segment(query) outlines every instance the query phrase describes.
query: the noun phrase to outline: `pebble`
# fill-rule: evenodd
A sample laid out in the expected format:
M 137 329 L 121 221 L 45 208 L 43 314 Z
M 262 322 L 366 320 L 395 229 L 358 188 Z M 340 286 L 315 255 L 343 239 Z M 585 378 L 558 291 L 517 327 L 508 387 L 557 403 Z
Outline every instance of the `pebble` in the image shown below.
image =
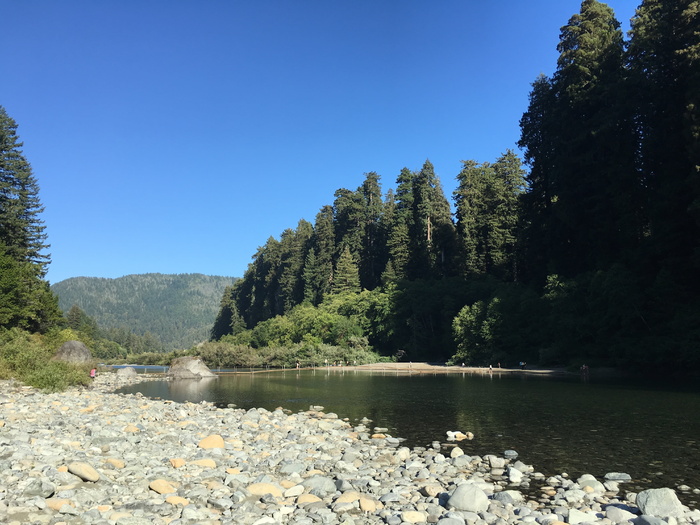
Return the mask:
M 348 525 L 434 523 L 441 525 L 552 525 L 596 522 L 607 525 L 631 522 L 700 525 L 700 512 L 681 505 L 671 488 L 641 494 L 618 492 L 630 478 L 625 473 L 609 473 L 601 481 L 587 474 L 574 481 L 564 474 L 547 477 L 518 460 L 515 451 L 506 451 L 503 456 L 467 456 L 459 446 L 444 447 L 438 442 L 411 450 L 378 426 L 368 430 L 368 418 L 354 425 L 319 406 L 294 414 L 284 410 L 218 408 L 209 403 L 179 403 L 111 393 L 123 384 L 154 379 L 148 376 L 124 377 L 105 372 L 87 388 L 47 394 L 11 381 L 0 381 L 0 523 L 55 525 L 189 525 L 232 524 L 255 525 Z M 461 442 L 463 433 L 453 432 L 447 436 Z

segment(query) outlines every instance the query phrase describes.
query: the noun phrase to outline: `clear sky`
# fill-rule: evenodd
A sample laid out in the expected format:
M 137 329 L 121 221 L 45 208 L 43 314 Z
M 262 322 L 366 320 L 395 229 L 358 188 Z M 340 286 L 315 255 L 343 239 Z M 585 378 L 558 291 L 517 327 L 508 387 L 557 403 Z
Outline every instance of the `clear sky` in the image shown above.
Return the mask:
M 19 125 L 18 133 L 39 184 L 52 261 L 47 278 L 53 283 L 74 276 L 112 277 L 149 272 L 242 276 L 258 246 L 304 219 L 312 222 L 322 205 L 332 204 L 336 188 L 356 189 L 370 170 L 380 174 L 384 191 L 393 187 L 402 166 L 417 170 L 430 158 L 450 199 L 462 160 L 493 161 L 508 148 L 516 149 L 520 117 L 526 109 L 530 85 L 540 72 L 549 75 L 555 70 L 559 29 L 580 7 L 579 0 L 61 0 L 0 0 L 2 64 L 0 103 Z M 608 1 L 626 31 L 640 0 Z

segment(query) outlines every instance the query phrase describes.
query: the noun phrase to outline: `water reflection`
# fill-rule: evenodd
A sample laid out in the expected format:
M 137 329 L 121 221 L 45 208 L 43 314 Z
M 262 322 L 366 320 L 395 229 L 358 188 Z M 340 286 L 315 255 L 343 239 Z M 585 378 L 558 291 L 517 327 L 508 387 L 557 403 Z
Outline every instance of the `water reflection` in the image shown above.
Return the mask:
M 408 446 L 425 446 L 436 440 L 444 442 L 448 429 L 474 433 L 476 439 L 459 443 L 467 454 L 501 454 L 509 448 L 518 451 L 522 460 L 548 475 L 565 472 L 573 476 L 589 473 L 599 476 L 611 471 L 629 472 L 643 486 L 676 486 L 683 483 L 700 489 L 700 417 L 700 395 L 697 388 L 684 392 L 625 382 L 598 383 L 588 379 L 551 380 L 528 376 L 511 376 L 494 369 L 491 374 L 407 375 L 388 370 L 375 373 L 328 367 L 311 370 L 294 370 L 257 374 L 223 375 L 217 380 L 202 382 L 159 382 L 143 383 L 124 390 L 179 401 L 210 401 L 223 406 L 233 403 L 242 408 L 261 407 L 272 410 L 280 406 L 297 412 L 318 404 L 354 422 L 368 416 L 374 426 L 387 427 L 392 435 L 405 438 Z
M 168 386 L 168 396 L 162 396 L 171 399 L 180 399 L 184 401 L 198 402 L 206 398 L 208 393 L 212 388 L 211 383 L 218 381 L 218 377 L 205 377 L 198 379 L 181 379 L 164 383 Z

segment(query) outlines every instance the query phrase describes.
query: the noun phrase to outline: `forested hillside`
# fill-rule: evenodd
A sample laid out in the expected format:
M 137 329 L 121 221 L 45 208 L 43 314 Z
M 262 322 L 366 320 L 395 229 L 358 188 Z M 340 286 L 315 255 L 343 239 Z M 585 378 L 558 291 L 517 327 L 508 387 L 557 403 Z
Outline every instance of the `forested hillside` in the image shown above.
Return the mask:
M 377 351 L 425 360 L 448 359 L 477 364 L 531 362 L 572 365 L 583 363 L 691 370 L 700 370 L 700 61 L 699 2 L 695 0 L 644 0 L 636 12 L 627 40 L 610 7 L 594 0 L 586 0 L 561 30 L 557 68 L 552 77 L 540 76 L 533 82 L 529 106 L 520 119 L 523 161 L 509 149 L 494 162 L 464 161 L 452 199 L 454 213 L 429 160 L 418 171 L 405 168 L 397 175 L 395 188 L 382 192 L 379 174 L 369 172 L 357 190 L 339 189 L 332 204 L 322 206 L 313 223 L 304 220 L 261 245 L 243 278 L 225 292 L 212 339 L 252 346 L 342 344 L 364 336 Z M 335 315 L 348 320 L 346 326 L 329 318 Z
M 67 313 L 74 304 L 97 322 L 102 331 L 112 340 L 120 341 L 130 332 L 140 335 L 149 334 L 167 350 L 184 349 L 208 339 L 211 326 L 216 316 L 218 303 L 225 288 L 234 282 L 235 278 L 192 274 L 169 275 L 154 273 L 126 276 L 114 279 L 86 277 L 71 278 L 52 285 L 52 291 L 58 295 L 60 308 Z

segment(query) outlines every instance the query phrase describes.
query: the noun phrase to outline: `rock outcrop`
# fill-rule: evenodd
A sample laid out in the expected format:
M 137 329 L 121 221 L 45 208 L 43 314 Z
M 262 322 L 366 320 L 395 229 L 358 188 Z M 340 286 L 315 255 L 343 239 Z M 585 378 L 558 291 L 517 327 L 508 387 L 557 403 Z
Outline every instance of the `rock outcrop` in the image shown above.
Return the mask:
M 130 367 L 132 366 L 128 366 L 126 367 L 120 368 L 116 370 L 116 375 L 121 378 L 130 378 L 135 377 L 138 375 L 135 369 L 136 368 Z
M 210 377 L 217 377 L 203 362 L 200 357 L 189 356 L 174 359 L 166 375 L 167 376 L 176 379 L 198 379 Z
M 68 341 L 61 346 L 54 357 L 54 359 L 71 363 L 87 363 L 93 359 L 91 352 L 85 344 L 79 341 L 71 340 L 73 341 Z

